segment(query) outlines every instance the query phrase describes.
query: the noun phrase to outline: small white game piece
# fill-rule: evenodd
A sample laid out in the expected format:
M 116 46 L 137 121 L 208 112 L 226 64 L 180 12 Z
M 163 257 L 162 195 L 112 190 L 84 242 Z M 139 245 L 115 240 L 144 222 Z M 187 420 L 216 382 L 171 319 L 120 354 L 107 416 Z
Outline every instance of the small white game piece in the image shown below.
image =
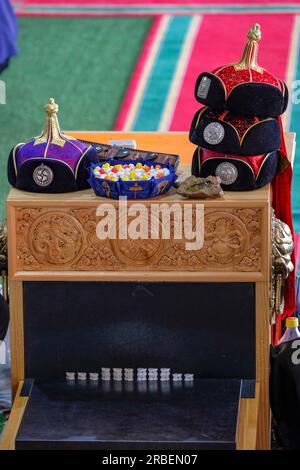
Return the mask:
M 153 375 L 149 375 L 151 376 L 148 376 L 148 380 L 151 381 L 158 381 L 158 376 Z
M 123 372 L 122 368 L 113 368 L 113 380 L 116 381 L 122 381 L 123 377 L 122 370 Z
M 102 381 L 106 381 L 108 382 L 112 379 L 111 378 L 110 376 L 103 376 L 102 374 L 101 379 Z
M 66 380 L 70 380 L 71 381 L 75 380 L 75 373 L 73 372 L 66 372 Z
M 194 379 L 194 374 L 190 373 L 186 373 L 185 375 L 184 373 L 184 381 L 193 381 Z
M 86 381 L 87 377 L 87 373 L 85 372 L 78 372 L 78 380 L 82 381 Z
M 173 381 L 181 381 L 182 379 L 182 374 L 180 373 L 173 373 L 172 375 Z
M 160 371 L 160 380 L 163 381 L 169 381 L 170 379 L 170 369 L 168 368 L 161 368 Z
M 94 373 L 90 372 L 89 375 L 90 380 L 93 381 L 98 381 L 99 379 L 99 375 L 98 373 Z
M 158 369 L 156 368 L 148 368 L 148 380 L 151 381 L 157 381 L 158 379 Z
M 101 379 L 105 381 L 109 381 L 111 377 L 111 369 L 109 368 L 101 368 Z
M 126 368 L 125 370 L 124 368 L 124 380 L 127 381 L 133 381 L 134 379 L 134 373 L 133 369 Z

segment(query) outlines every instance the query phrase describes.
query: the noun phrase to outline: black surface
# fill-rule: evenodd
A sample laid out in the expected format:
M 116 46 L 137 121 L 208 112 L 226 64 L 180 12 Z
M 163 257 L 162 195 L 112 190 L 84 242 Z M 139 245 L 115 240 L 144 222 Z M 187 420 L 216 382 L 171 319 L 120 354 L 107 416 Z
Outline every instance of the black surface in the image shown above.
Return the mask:
M 197 380 L 188 386 L 183 383 L 176 384 L 168 383 L 124 383 L 87 384 L 59 382 L 54 381 L 34 384 L 16 440 L 16 449 L 155 449 L 235 449 L 235 443 L 241 382 L 237 380 Z
M 45 378 L 64 378 L 66 371 L 98 371 L 102 367 L 169 367 L 175 371 L 196 373 L 198 377 L 255 379 L 255 291 L 253 283 L 132 283 L 110 282 L 106 283 L 80 282 L 24 282 L 24 311 L 25 365 L 26 377 Z

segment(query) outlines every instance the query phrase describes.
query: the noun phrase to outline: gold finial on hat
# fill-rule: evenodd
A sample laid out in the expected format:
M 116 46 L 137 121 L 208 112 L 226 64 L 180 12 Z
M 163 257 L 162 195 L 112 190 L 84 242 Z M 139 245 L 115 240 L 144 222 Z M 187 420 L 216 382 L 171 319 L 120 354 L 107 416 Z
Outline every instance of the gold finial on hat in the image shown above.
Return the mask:
M 259 67 L 257 63 L 258 43 L 261 38 L 261 34 L 260 25 L 256 22 L 252 27 L 247 34 L 247 39 L 248 39 L 243 52 L 242 57 L 240 61 L 234 65 L 235 70 L 243 70 L 252 69 L 260 73 L 262 73 L 263 70 Z
M 257 23 L 256 22 L 248 32 L 247 37 L 250 40 L 258 42 L 261 38 L 261 34 L 260 25 Z
M 59 109 L 57 102 L 56 104 L 54 98 L 50 98 L 48 103 L 45 106 L 45 110 L 49 117 L 53 116 L 53 115 L 58 113 L 58 109 Z
M 67 139 L 62 132 L 60 128 L 57 116 L 58 111 L 59 107 L 54 98 L 50 98 L 48 103 L 45 106 L 45 111 L 47 116 L 45 124 L 44 129 L 41 135 L 36 138 L 34 145 L 45 143 L 50 143 L 61 146 L 63 147 Z

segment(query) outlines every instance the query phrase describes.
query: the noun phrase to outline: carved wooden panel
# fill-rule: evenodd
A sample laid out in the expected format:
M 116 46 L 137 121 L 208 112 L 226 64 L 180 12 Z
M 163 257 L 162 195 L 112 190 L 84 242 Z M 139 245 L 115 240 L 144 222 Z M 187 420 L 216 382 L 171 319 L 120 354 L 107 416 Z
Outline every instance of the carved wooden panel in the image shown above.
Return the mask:
M 194 271 L 261 272 L 262 208 L 211 208 L 205 210 L 204 245 L 200 250 L 186 250 L 186 240 L 175 240 L 171 229 L 171 239 L 125 240 L 118 238 L 114 240 L 101 240 L 97 237 L 96 228 L 99 219 L 94 208 L 65 208 L 59 209 L 48 207 L 40 208 L 16 208 L 16 246 L 10 248 L 15 252 L 11 255 L 15 258 L 14 266 L 16 271 L 74 271 L 78 272 L 99 271 Z

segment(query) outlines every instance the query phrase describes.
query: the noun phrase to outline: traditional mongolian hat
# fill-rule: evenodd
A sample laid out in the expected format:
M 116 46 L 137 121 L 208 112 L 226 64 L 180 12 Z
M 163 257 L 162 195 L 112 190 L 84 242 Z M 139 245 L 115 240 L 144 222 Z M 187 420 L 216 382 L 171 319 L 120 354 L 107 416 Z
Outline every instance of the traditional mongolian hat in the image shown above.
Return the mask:
M 238 157 L 224 154 L 198 147 L 194 153 L 192 165 L 192 175 L 203 177 L 211 176 L 218 176 L 221 180 L 221 185 L 224 190 L 235 191 L 246 191 L 260 188 L 271 182 L 274 178 L 277 172 L 279 160 L 279 152 L 276 151 L 261 155 L 253 156 L 242 156 Z
M 281 136 L 280 125 L 277 118 L 272 118 L 247 117 L 240 115 L 235 115 L 228 111 L 219 112 L 211 110 L 210 108 L 204 107 L 196 113 L 192 122 L 190 133 L 190 138 L 191 142 L 197 145 L 217 152 L 246 156 L 265 154 L 279 149 L 281 142 Z
M 87 181 L 89 174 L 88 169 L 90 162 L 98 162 L 96 150 L 91 146 L 63 133 L 60 128 L 57 117 L 58 107 L 53 98 L 51 98 L 45 108 L 47 116 L 43 132 L 38 136 L 25 143 L 19 143 L 12 150 L 9 156 L 8 163 L 8 178 L 11 185 L 20 189 L 34 192 L 55 193 L 60 193 L 74 191 L 80 189 L 84 189 L 90 187 Z
M 212 72 L 204 72 L 200 74 L 196 82 L 195 91 L 195 96 L 198 101 L 203 104 L 219 110 L 227 109 L 234 113 L 250 116 L 262 116 L 275 117 L 281 115 L 286 109 L 288 102 L 288 90 L 286 84 L 271 73 L 259 66 L 257 62 L 258 42 L 261 38 L 260 26 L 256 23 L 249 31 L 247 37 L 247 41 L 240 61 L 235 63 L 226 65 L 218 68 Z

